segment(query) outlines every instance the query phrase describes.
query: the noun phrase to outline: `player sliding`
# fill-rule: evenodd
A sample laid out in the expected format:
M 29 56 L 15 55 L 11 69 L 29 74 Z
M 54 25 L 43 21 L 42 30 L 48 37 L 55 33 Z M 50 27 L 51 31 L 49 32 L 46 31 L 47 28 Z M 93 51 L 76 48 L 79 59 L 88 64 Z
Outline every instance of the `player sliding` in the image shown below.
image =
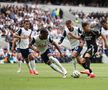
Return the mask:
M 31 49 L 33 49 L 35 51 L 40 51 L 42 60 L 47 64 L 54 70 L 60 73 L 61 75 L 62 73 L 63 78 L 66 78 L 67 71 L 66 70 L 60 63 L 57 59 L 50 55 L 50 51 L 48 47 L 49 42 L 50 43 L 56 47 L 56 48 L 59 52 L 62 57 L 62 54 L 59 48 L 55 42 L 50 38 L 47 30 L 46 29 L 42 29 L 41 28 L 40 33 L 39 35 L 34 37 L 32 40 L 31 44 L 30 45 Z

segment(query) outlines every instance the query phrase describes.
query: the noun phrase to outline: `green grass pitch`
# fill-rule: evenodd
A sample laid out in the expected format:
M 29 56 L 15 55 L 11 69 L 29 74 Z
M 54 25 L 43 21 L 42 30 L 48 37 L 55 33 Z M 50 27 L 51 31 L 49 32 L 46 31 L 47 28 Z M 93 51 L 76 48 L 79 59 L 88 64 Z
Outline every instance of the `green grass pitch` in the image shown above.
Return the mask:
M 22 67 L 22 71 L 21 73 L 17 73 L 17 64 L 6 64 L 0 65 L 0 90 L 108 90 L 108 64 L 93 64 L 91 65 L 93 69 L 97 76 L 97 77 L 92 79 L 88 79 L 86 75 L 81 75 L 81 77 L 77 79 L 71 77 L 72 70 L 72 66 L 69 62 L 68 64 L 63 64 L 63 66 L 67 69 L 68 73 L 67 78 L 63 79 L 60 74 L 52 70 L 51 68 L 44 64 L 36 64 L 37 66 L 38 72 L 39 70 L 39 75 L 35 76 L 36 75 L 29 75 L 28 70 L 25 64 L 24 63 Z M 78 65 L 78 69 L 80 70 L 84 70 L 83 69 L 82 67 Z

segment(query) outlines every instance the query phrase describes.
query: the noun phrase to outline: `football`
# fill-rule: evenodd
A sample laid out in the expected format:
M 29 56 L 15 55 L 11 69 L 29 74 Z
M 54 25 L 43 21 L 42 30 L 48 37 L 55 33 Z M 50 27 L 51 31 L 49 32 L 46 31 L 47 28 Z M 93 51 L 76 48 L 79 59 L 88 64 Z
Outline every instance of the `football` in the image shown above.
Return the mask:
M 72 74 L 72 77 L 77 78 L 79 78 L 81 73 L 77 70 L 74 70 Z

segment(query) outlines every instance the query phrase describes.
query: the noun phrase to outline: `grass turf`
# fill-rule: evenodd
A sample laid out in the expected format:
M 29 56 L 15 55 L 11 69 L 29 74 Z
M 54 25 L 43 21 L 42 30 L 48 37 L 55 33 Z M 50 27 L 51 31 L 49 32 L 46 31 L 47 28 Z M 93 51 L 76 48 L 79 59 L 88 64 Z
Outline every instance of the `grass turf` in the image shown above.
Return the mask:
M 36 64 L 37 66 L 38 72 L 39 70 L 39 75 L 37 76 L 33 75 L 29 75 L 28 70 L 25 64 L 24 63 L 22 67 L 22 71 L 23 72 L 19 73 L 16 72 L 17 68 L 17 64 L 6 64 L 0 65 L 0 90 L 107 90 L 108 88 L 108 64 L 92 64 L 92 67 L 97 76 L 97 77 L 92 79 L 88 79 L 86 75 L 81 75 L 81 77 L 77 79 L 71 77 L 71 72 L 72 72 L 71 68 L 72 68 L 70 63 L 66 64 L 63 64 L 63 66 L 67 69 L 68 73 L 67 78 L 65 79 L 61 78 L 61 75 L 51 69 L 51 68 L 44 64 Z M 83 70 L 84 69 L 79 66 L 78 67 L 79 70 Z

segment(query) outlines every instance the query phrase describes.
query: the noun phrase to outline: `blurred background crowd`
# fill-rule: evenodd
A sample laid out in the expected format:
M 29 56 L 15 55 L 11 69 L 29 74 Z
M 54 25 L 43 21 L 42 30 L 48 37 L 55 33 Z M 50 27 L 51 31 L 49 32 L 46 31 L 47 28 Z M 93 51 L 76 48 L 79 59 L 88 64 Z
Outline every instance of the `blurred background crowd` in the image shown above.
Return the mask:
M 14 52 L 13 54 L 11 51 L 13 37 L 13 33 L 15 33 L 21 26 L 22 28 L 23 20 L 30 20 L 31 24 L 31 28 L 33 31 L 33 35 L 37 35 L 39 33 L 39 29 L 43 27 L 48 29 L 51 34 L 51 37 L 56 41 L 58 41 L 62 35 L 63 31 L 64 19 L 64 10 L 61 8 L 55 8 L 51 10 L 43 9 L 39 7 L 37 6 L 39 5 L 33 5 L 29 6 L 25 4 L 21 6 L 16 5 L 12 5 L 6 4 L 8 5 L 4 5 L 0 6 L 0 63 L 8 62 L 13 63 L 17 62 L 16 53 Z M 86 13 L 82 11 L 74 11 L 74 10 L 70 8 L 68 11 L 75 19 L 73 22 L 73 23 L 77 23 L 77 26 L 81 24 L 82 21 L 88 21 L 93 25 L 100 27 L 99 24 L 99 23 L 101 19 L 106 17 L 108 20 L 108 13 L 98 12 L 96 12 Z M 70 0 L 33 0 L 35 2 L 38 3 L 44 3 L 59 4 L 80 5 L 78 4 L 87 5 L 93 5 L 94 0 L 73 0 L 73 2 Z M 61 58 L 58 52 L 53 48 L 52 52 L 56 58 L 57 58 L 61 61 L 59 62 L 68 62 L 71 60 L 67 57 L 72 53 L 68 52 L 72 49 L 67 49 L 63 46 L 66 46 L 67 42 L 66 40 L 66 43 L 62 44 L 60 48 L 64 54 L 65 58 Z M 102 40 L 100 37 L 98 41 L 97 41 L 99 48 L 97 54 L 97 56 L 94 56 L 92 62 L 97 62 L 101 63 L 102 62 L 103 46 Z M 108 6 L 106 4 L 106 0 L 102 0 L 105 2 L 100 4 L 101 0 L 95 0 L 96 4 L 97 2 L 96 6 Z M 11 2 L 15 1 L 20 2 L 28 2 L 32 1 L 32 0 L 1 0 L 3 1 L 7 1 Z M 36 62 L 41 62 L 39 54 L 37 54 L 38 56 L 38 58 L 36 58 Z M 106 54 L 107 56 L 108 54 L 108 53 Z M 70 3 L 71 1 L 72 3 Z M 69 19 L 71 19 L 70 17 Z M 86 3 L 83 3 L 84 2 Z
M 78 5 L 89 6 L 93 6 L 98 7 L 96 6 L 107 7 L 108 5 L 108 1 L 106 0 L 0 0 L 4 2 L 5 2 L 9 1 L 7 2 L 16 2 L 14 1 L 19 2 L 34 2 L 38 4 L 48 4 L 61 5 Z

